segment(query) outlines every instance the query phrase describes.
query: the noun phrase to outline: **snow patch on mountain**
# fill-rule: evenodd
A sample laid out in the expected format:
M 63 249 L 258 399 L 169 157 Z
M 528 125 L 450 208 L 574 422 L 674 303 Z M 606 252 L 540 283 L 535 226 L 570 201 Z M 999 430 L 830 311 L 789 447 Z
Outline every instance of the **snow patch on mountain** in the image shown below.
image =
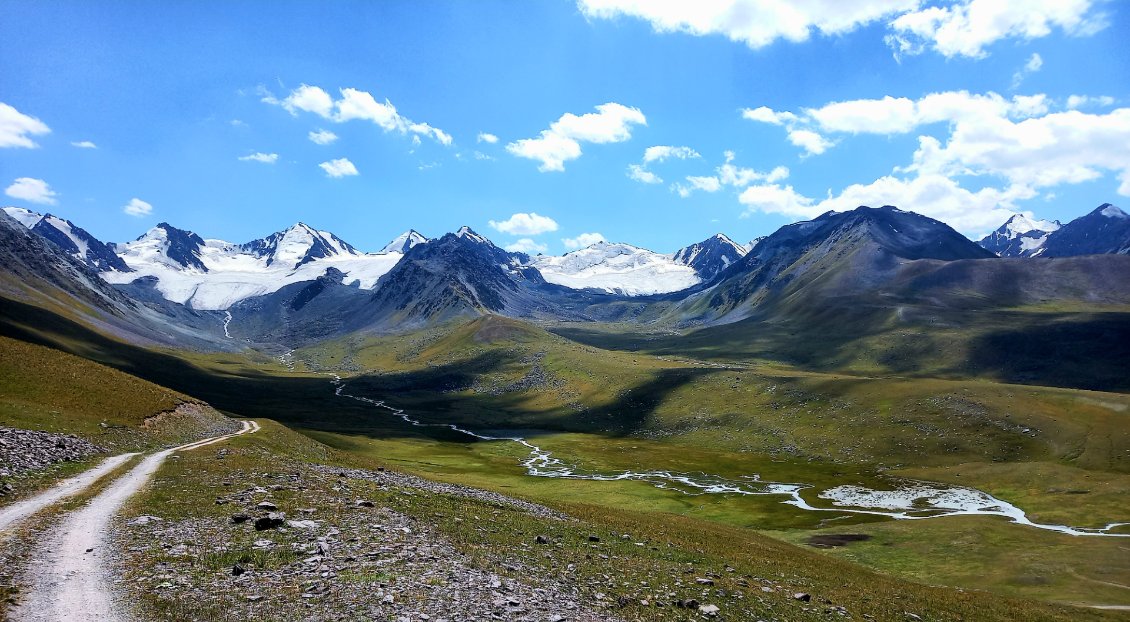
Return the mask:
M 1130 218 L 1125 212 L 1116 206 L 1109 204 L 1100 211 L 1101 215 L 1112 218 Z
M 167 299 L 199 310 L 223 310 L 244 299 L 271 293 L 289 284 L 314 280 L 333 267 L 343 274 L 342 283 L 366 289 L 374 288 L 379 278 L 389 271 L 404 254 L 397 252 L 363 254 L 331 233 L 318 231 L 300 223 L 285 231 L 242 245 L 215 239 L 205 240 L 170 227 L 156 227 L 133 242 L 115 246 L 118 253 L 135 272 L 127 274 L 103 271 L 102 277 L 113 284 L 127 284 L 141 277 L 155 277 L 157 290 Z M 172 239 L 184 236 L 171 234 L 171 229 L 201 242 L 178 250 L 180 254 L 190 253 L 196 261 L 183 261 L 169 252 L 174 248 Z
M 26 228 L 31 229 L 42 219 L 42 215 L 33 211 L 24 208 L 16 207 L 4 207 L 3 210 L 10 216 Z
M 394 252 L 401 253 L 405 253 L 414 246 L 428 242 L 430 240 L 413 229 L 411 229 L 396 237 L 381 250 L 380 253 L 390 253 Z
M 995 231 L 984 238 L 979 242 L 981 246 L 1003 257 L 1033 256 L 1038 255 L 1049 235 L 1063 227 L 1058 221 L 1042 220 L 1028 217 L 1023 214 L 1016 213 L 1007 222 Z
M 626 244 L 600 242 L 586 248 L 571 252 L 563 256 L 539 256 L 531 258 L 531 263 L 548 282 L 575 289 L 594 289 L 611 293 L 633 296 L 667 293 L 686 289 L 702 281 L 693 268 L 675 261 L 672 256 L 657 253 Z

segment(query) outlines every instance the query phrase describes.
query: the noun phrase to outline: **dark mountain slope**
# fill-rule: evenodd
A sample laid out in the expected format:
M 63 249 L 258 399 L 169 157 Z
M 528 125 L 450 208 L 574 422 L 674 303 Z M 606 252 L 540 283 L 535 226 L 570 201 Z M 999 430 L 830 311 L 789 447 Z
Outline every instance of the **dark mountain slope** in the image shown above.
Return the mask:
M 1117 207 L 1108 203 L 1100 206 L 1088 214 L 1070 222 L 1057 231 L 1049 234 L 1037 257 L 1064 257 L 1095 254 L 1130 254 L 1130 216 Z

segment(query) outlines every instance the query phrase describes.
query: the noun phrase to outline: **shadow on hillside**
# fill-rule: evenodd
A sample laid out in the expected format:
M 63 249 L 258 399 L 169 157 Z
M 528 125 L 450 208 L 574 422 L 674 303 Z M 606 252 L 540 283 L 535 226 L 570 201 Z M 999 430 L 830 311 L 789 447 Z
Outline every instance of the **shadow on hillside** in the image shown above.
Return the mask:
M 1024 384 L 1038 384 L 1104 391 L 1130 391 L 1130 313 L 1107 313 L 1100 316 L 1093 315 L 1079 316 L 1053 315 L 1038 323 L 1014 329 L 1000 330 L 974 338 L 969 351 L 967 371 L 991 376 L 1003 381 Z
M 56 349 L 87 358 L 204 401 L 235 416 L 273 419 L 294 427 L 386 437 L 405 436 L 471 441 L 466 435 L 438 428 L 416 428 L 372 405 L 335 395 L 329 377 L 271 375 L 247 366 L 221 370 L 203 368 L 177 356 L 116 341 L 79 324 L 38 307 L 0 297 L 0 335 Z M 409 412 L 412 417 L 431 423 L 456 423 L 476 429 L 516 428 L 626 435 L 642 427 L 668 394 L 712 370 L 664 370 L 651 380 L 622 393 L 615 402 L 579 410 L 563 403 L 547 410 L 533 410 L 525 402 L 530 396 L 523 392 L 468 392 L 481 376 L 523 364 L 515 353 L 493 350 L 468 359 L 418 370 L 361 376 L 348 380 L 347 393 L 384 401 Z

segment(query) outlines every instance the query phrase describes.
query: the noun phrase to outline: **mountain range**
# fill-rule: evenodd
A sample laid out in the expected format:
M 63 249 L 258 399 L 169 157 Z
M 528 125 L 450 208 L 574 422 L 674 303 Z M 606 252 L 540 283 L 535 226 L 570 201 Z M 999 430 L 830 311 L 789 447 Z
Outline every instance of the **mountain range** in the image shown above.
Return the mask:
M 1118 207 L 1105 203 L 1091 212 L 1064 225 L 1058 222 L 1032 219 L 1017 213 L 997 230 L 980 240 L 979 245 L 1002 257 L 1066 257 L 1097 254 L 1130 254 L 1130 217 Z
M 611 321 L 674 329 L 726 325 L 748 321 L 778 326 L 803 322 L 806 329 L 833 329 L 851 316 L 875 324 L 931 309 L 962 309 L 1071 300 L 1130 303 L 1130 219 L 1119 208 L 1107 204 L 1063 226 L 1016 216 L 978 244 L 939 221 L 889 206 L 827 213 L 812 220 L 790 224 L 745 247 L 720 234 L 666 255 L 623 243 L 601 242 L 559 257 L 509 252 L 467 227 L 431 240 L 411 229 L 375 253 L 364 253 L 334 234 L 299 223 L 277 233 L 242 244 L 207 238 L 162 222 L 132 242 L 105 244 L 69 221 L 15 207 L 4 208 L 6 247 L 7 292 L 18 298 L 83 299 L 91 302 L 93 321 L 122 333 L 133 331 L 146 340 L 196 344 L 201 347 L 237 347 L 239 340 L 299 343 L 357 331 L 393 332 L 467 316 L 495 314 L 552 322 Z M 1080 256 L 1076 261 L 1048 264 L 1046 259 Z

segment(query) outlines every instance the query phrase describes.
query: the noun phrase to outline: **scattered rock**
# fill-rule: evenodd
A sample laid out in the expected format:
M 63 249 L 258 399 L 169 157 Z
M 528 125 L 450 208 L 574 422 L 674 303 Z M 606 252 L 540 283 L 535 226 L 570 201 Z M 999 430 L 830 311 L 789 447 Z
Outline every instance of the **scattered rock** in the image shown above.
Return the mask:
M 241 565 L 236 564 L 232 567 L 231 574 L 237 577 L 245 573 L 246 571 Z
M 161 518 L 155 516 L 147 515 L 143 515 L 135 518 L 129 521 L 127 525 L 136 526 L 140 526 L 147 525 L 154 522 L 158 522 L 162 520 Z
M 700 605 L 697 610 L 702 614 L 708 617 L 716 617 L 721 609 L 717 606 L 712 604 L 705 605 Z
M 549 544 L 550 542 L 549 538 L 543 535 L 539 535 L 535 538 L 535 542 L 538 544 Z
M 236 513 L 231 516 L 232 523 L 237 524 L 241 524 L 248 521 L 253 517 L 245 513 Z
M 284 525 L 286 521 L 285 517 L 285 513 L 277 512 L 272 512 L 267 515 L 256 519 L 254 526 L 257 531 L 261 531 L 278 528 Z
M 272 502 L 268 501 L 262 501 L 256 505 L 257 510 L 270 512 L 277 511 L 278 509 L 277 505 Z
M 811 595 L 807 593 L 798 592 L 793 594 L 793 598 L 798 601 L 803 602 L 811 602 Z
M 588 541 L 591 542 L 595 543 L 600 542 L 600 540 L 599 536 L 595 535 L 589 535 L 588 537 Z
M 355 504 L 358 507 L 372 508 L 375 507 L 374 502 L 367 500 L 357 500 Z
M 99 453 L 107 453 L 106 449 L 73 435 L 66 435 L 14 428 L 0 427 L 0 477 L 6 477 L 34 470 L 38 470 L 59 462 L 80 460 Z M 12 491 L 9 483 L 2 489 L 5 494 Z

